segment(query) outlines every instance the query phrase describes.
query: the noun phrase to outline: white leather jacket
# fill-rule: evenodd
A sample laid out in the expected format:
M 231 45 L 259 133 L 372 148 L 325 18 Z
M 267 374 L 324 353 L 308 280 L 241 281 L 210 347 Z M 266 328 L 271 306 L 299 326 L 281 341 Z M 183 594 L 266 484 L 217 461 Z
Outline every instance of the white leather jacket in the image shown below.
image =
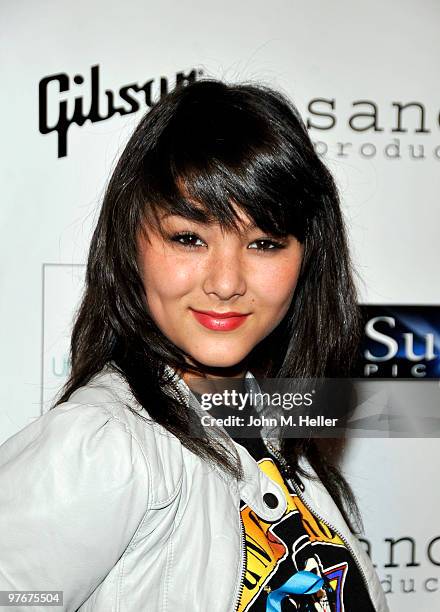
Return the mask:
M 107 366 L 86 385 L 74 393 L 68 401 L 47 412 L 6 441 L 0 448 L 0 590 L 40 590 L 63 591 L 63 605 L 49 609 L 89 612 L 234 612 L 239 599 L 245 552 L 239 509 L 241 498 L 265 521 L 278 520 L 285 512 L 286 500 L 282 489 L 263 472 L 245 448 L 235 443 L 247 478 L 240 483 L 187 450 L 176 437 L 151 420 L 147 423 L 124 407 L 124 401 L 148 416 L 134 399 L 125 380 Z M 320 483 L 303 479 L 304 491 L 292 483 L 305 504 L 334 528 L 352 552 L 366 582 L 373 604 L 378 612 L 388 611 L 383 590 L 370 560 L 359 541 L 350 531 L 332 499 Z M 277 507 L 268 507 L 263 499 L 268 491 L 277 497 Z M 46 606 L 23 606 L 14 606 L 14 610 L 49 610 Z M 182 379 L 177 384 L 189 391 Z

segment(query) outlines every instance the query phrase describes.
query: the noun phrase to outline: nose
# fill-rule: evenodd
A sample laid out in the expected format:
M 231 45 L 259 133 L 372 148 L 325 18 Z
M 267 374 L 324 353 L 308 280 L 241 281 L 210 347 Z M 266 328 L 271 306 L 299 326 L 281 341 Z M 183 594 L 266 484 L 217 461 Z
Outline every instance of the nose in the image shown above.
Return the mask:
M 212 251 L 211 255 L 205 263 L 203 285 L 203 289 L 207 295 L 213 295 L 221 300 L 229 300 L 234 297 L 242 295 L 246 292 L 246 277 L 244 265 L 237 249 L 230 246 L 226 246 Z

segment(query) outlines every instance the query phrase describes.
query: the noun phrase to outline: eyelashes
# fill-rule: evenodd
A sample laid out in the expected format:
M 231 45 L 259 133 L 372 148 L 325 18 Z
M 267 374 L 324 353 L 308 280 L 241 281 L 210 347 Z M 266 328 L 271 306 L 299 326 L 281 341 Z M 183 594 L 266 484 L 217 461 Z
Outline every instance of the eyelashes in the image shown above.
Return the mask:
M 194 232 L 179 232 L 169 236 L 169 240 L 174 243 L 176 243 L 188 249 L 197 249 L 206 245 L 204 241 L 198 237 Z M 249 246 L 250 249 L 262 252 L 275 251 L 286 247 L 285 243 L 269 238 L 261 238 L 251 242 L 250 245 L 259 245 L 257 246 Z
M 197 248 L 201 245 L 196 244 L 197 241 L 203 242 L 197 235 L 191 232 L 180 232 L 170 236 L 170 240 L 188 248 L 192 249 Z

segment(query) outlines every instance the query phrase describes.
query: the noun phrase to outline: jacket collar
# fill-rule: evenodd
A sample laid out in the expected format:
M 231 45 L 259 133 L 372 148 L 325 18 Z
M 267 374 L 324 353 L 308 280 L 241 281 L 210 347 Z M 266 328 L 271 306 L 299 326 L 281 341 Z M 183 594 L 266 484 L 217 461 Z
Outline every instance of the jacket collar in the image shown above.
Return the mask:
M 243 380 L 246 392 L 251 393 L 252 403 L 257 413 L 270 417 L 270 408 L 261 389 L 257 380 L 251 371 L 247 370 Z M 201 408 L 200 403 L 183 378 L 170 366 L 166 364 L 165 369 L 166 373 L 171 377 L 191 406 L 198 412 L 205 413 L 205 411 Z M 272 444 L 279 450 L 279 429 L 265 425 L 261 429 L 261 435 L 263 438 L 270 439 Z M 169 388 L 172 393 L 173 386 L 171 382 Z
M 222 426 L 210 426 L 209 430 L 214 432 L 220 430 L 234 446 L 239 455 L 244 472 L 245 478 L 238 483 L 239 495 L 254 511 L 265 520 L 271 521 L 278 520 L 283 516 L 287 506 L 285 495 L 281 487 L 271 479 L 259 468 L 258 464 L 250 454 L 245 447 L 234 441 Z M 166 366 L 167 373 L 173 376 L 174 383 L 178 388 L 186 402 L 201 416 L 206 414 L 198 400 L 185 381 L 175 371 L 172 367 Z M 251 372 L 247 371 L 244 377 L 244 383 L 246 391 L 261 392 L 257 381 Z M 269 508 L 264 501 L 265 492 L 276 496 L 277 502 L 276 508 Z M 258 413 L 264 408 L 264 404 L 259 403 L 254 405 Z M 176 390 L 171 383 L 168 391 L 177 396 Z

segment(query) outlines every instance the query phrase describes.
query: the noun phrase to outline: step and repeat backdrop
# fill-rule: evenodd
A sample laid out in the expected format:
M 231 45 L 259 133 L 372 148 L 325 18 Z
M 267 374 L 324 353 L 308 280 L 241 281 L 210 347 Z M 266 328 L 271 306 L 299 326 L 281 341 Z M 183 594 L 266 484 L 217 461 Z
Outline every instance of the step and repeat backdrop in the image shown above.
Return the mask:
M 67 376 L 69 335 L 73 315 L 81 295 L 88 247 L 108 176 L 137 122 L 169 90 L 206 77 L 266 83 L 286 93 L 299 108 L 315 147 L 336 178 L 348 227 L 359 295 L 366 318 L 364 346 L 359 376 L 410 380 L 416 385 L 440 377 L 440 232 L 440 99 L 438 86 L 440 5 L 433 1 L 406 0 L 361 4 L 342 0 L 338 3 L 297 1 L 225 0 L 219 3 L 136 0 L 123 4 L 108 0 L 65 2 L 25 0 L 2 7 L 1 70 L 3 93 L 0 100 L 2 121 L 0 325 L 1 329 L 0 443 L 45 412 Z M 434 418 L 431 429 L 407 435 L 379 432 L 377 436 L 358 436 L 351 439 L 344 457 L 344 471 L 357 494 L 365 525 L 364 544 L 376 566 L 392 611 L 430 612 L 440 609 L 440 537 L 438 472 L 440 447 Z

